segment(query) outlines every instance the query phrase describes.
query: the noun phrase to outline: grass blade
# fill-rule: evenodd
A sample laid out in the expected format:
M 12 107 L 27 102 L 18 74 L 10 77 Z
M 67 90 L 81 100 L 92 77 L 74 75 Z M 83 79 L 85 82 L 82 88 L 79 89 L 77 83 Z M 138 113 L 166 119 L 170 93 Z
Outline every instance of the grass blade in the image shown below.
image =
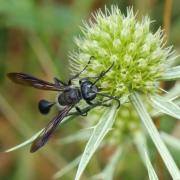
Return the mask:
M 113 180 L 114 173 L 118 163 L 120 160 L 123 154 L 123 150 L 122 147 L 118 147 L 114 154 L 112 156 L 107 164 L 107 165 L 104 170 L 103 173 L 103 179 L 106 180 Z
M 173 99 L 180 96 L 180 90 L 179 92 L 180 87 L 180 83 L 178 80 L 173 87 L 169 90 L 168 89 L 168 93 L 167 93 L 162 96 L 168 99 Z
M 176 66 L 174 67 L 173 67 L 168 70 L 164 73 L 160 79 L 163 80 L 175 80 L 180 78 L 180 66 Z
M 158 180 L 158 177 L 151 163 L 150 158 L 148 154 L 147 148 L 144 148 L 145 158 L 145 160 L 148 172 L 149 176 L 149 179 L 152 180 Z
M 57 179 L 60 178 L 71 171 L 71 170 L 77 166 L 80 160 L 81 156 L 79 156 L 70 163 L 62 169 L 56 173 L 53 177 L 53 179 Z
M 5 151 L 6 152 L 11 152 L 25 146 L 33 142 L 39 135 L 44 129 L 41 129 L 41 130 L 37 132 L 37 133 L 27 140 L 22 143 L 11 148 Z M 62 125 L 73 119 L 75 117 L 68 117 L 64 118 L 64 119 L 61 124 Z
M 180 150 L 180 139 L 178 139 L 174 137 L 173 136 L 163 132 L 161 132 L 161 136 L 165 142 L 166 143 L 172 147 L 178 150 Z
M 94 127 L 89 127 L 91 128 L 86 128 L 77 132 L 77 133 L 70 135 L 57 141 L 57 144 L 67 144 L 75 142 L 80 141 L 88 140 L 93 131 Z
M 106 134 L 108 133 L 112 126 L 115 119 L 116 109 L 116 107 L 114 106 L 109 110 L 105 111 L 105 112 L 102 116 L 98 123 L 95 127 L 91 137 L 86 145 L 85 149 L 82 155 L 81 161 L 80 161 L 76 175 L 75 180 L 79 180 L 83 172 L 91 158 L 99 146 Z
M 150 158 L 148 154 L 148 151 L 146 143 L 145 134 L 144 136 L 141 132 L 137 132 L 136 134 L 135 132 L 135 143 L 137 147 L 138 150 L 143 162 L 147 169 L 149 177 L 150 180 L 158 180 L 158 177 L 152 165 Z
M 169 115 L 178 119 L 180 119 L 180 107 L 179 107 L 174 103 L 172 101 L 168 100 L 167 99 L 160 96 L 153 96 L 152 98 L 151 96 L 151 101 L 152 101 L 155 107 L 156 108 L 160 111 L 164 113 Z
M 33 142 L 39 135 L 43 130 L 44 129 L 41 130 L 34 135 L 30 138 L 22 143 L 11 148 L 5 151 L 6 152 L 11 152 L 16 150 L 29 144 Z
M 91 177 L 90 180 L 97 180 L 101 179 L 106 180 L 113 180 L 114 173 L 119 161 L 121 160 L 124 155 L 124 143 L 122 148 L 120 145 L 116 150 L 111 156 L 105 168 L 104 169 L 104 170 L 97 174 Z
M 138 93 L 134 92 L 130 97 L 131 101 L 140 117 L 142 122 L 155 145 L 165 164 L 169 172 L 174 180 L 176 180 L 180 179 L 180 175 L 179 170 L 177 166 L 167 148 L 160 137 L 160 135 L 157 130 L 153 122 L 153 121 L 147 111 Z

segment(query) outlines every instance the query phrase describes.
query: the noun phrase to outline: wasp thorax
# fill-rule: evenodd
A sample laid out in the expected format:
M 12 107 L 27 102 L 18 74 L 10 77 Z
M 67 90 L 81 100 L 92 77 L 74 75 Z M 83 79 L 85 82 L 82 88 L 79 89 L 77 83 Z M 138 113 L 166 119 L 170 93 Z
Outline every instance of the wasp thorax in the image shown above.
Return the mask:
M 79 89 L 77 88 L 72 88 L 68 89 L 61 93 L 58 97 L 58 103 L 63 106 L 74 104 L 78 103 L 81 99 L 81 93 Z

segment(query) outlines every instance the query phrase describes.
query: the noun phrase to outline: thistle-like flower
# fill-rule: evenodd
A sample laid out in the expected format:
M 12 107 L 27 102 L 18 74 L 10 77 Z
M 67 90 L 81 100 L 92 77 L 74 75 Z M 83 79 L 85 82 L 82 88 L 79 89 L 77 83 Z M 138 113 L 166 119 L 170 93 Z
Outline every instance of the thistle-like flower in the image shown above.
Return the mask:
M 132 137 L 136 144 L 146 166 L 150 177 L 153 172 L 153 176 L 157 178 L 156 174 L 151 163 L 150 172 L 147 161 L 150 162 L 145 144 L 145 135 L 142 129 L 140 118 L 162 157 L 173 179 L 180 179 L 179 171 L 174 161 L 169 153 L 152 121 L 151 117 L 147 112 L 145 106 L 150 107 L 150 102 L 154 103 L 158 109 L 172 116 L 174 107 L 176 112 L 174 117 L 179 117 L 179 107 L 168 100 L 163 99 L 157 95 L 160 89 L 159 84 L 159 79 L 168 79 L 167 76 L 170 75 L 169 79 L 174 77 L 169 74 L 171 65 L 176 58 L 175 53 L 171 47 L 165 47 L 165 40 L 163 32 L 160 28 L 154 34 L 150 28 L 151 20 L 146 16 L 139 21 L 131 8 L 128 8 L 126 16 L 122 14 L 118 7 L 112 6 L 110 11 L 105 8 L 105 14 L 100 10 L 95 13 L 89 23 L 84 23 L 82 30 L 83 36 L 74 39 L 77 46 L 77 50 L 70 55 L 71 59 L 72 71 L 76 73 L 86 65 L 90 57 L 94 57 L 87 69 L 82 75 L 82 77 L 91 77 L 96 76 L 102 71 L 106 69 L 114 62 L 112 70 L 97 84 L 106 93 L 114 96 L 121 97 L 121 108 L 117 109 L 111 108 L 111 110 L 104 108 L 105 113 L 100 119 L 95 127 L 93 132 L 87 144 L 80 162 L 76 176 L 76 180 L 79 179 L 88 162 L 100 143 L 104 136 L 109 132 L 105 142 L 115 145 L 126 146 L 122 144 L 127 142 L 128 137 Z M 143 96 L 144 103 L 140 98 L 139 94 Z M 167 106 L 171 113 L 165 110 Z M 106 171 L 100 174 L 106 176 Z M 97 114 L 98 110 L 93 112 Z
M 137 91 L 147 93 L 151 93 L 157 92 L 157 80 L 166 70 L 169 63 L 169 59 L 174 53 L 171 47 L 165 48 L 163 42 L 164 42 L 162 29 L 160 29 L 155 33 L 151 33 L 150 26 L 151 21 L 148 17 L 144 17 L 141 21 L 137 21 L 132 9 L 127 9 L 127 16 L 122 15 L 120 10 L 113 5 L 111 11 L 106 10 L 104 15 L 101 10 L 95 14 L 89 24 L 85 23 L 85 27 L 82 30 L 84 36 L 75 39 L 75 42 L 78 47 L 78 52 L 73 54 L 71 56 L 76 64 L 76 66 L 71 62 L 73 69 L 78 71 L 84 67 L 91 56 L 93 56 L 94 60 L 90 65 L 88 70 L 82 75 L 87 76 L 94 76 L 110 66 L 113 61 L 115 64 L 111 73 L 108 73 L 104 79 L 99 83 L 106 92 L 115 96 L 126 96 L 130 94 L 130 91 Z

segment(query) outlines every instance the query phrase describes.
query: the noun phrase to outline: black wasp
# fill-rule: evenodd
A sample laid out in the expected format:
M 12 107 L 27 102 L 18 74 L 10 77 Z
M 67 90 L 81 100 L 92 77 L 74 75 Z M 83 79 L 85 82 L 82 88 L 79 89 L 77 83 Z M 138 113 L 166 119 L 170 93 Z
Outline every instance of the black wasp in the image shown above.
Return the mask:
M 101 72 L 97 77 L 89 77 L 83 78 L 79 80 L 79 87 L 73 86 L 72 84 L 72 80 L 78 78 L 83 71 L 89 66 L 90 60 L 94 57 L 91 57 L 89 61 L 82 71 L 71 77 L 67 84 L 58 79 L 54 77 L 54 83 L 47 82 L 24 73 L 8 73 L 8 77 L 14 82 L 21 85 L 30 86 L 38 89 L 45 90 L 55 91 L 60 92 L 57 99 L 57 102 L 50 102 L 46 100 L 39 100 L 39 111 L 43 114 L 47 114 L 50 110 L 53 105 L 57 103 L 59 105 L 63 107 L 58 113 L 47 125 L 39 136 L 33 142 L 31 147 L 30 152 L 34 152 L 46 144 L 48 140 L 54 131 L 65 116 L 74 115 L 79 115 L 86 116 L 89 110 L 95 107 L 100 106 L 110 106 L 106 102 L 110 100 L 116 100 L 118 103 L 118 107 L 120 106 L 120 102 L 118 97 L 116 97 L 105 94 L 98 92 L 101 90 L 96 85 L 97 82 L 109 72 L 112 67 L 113 67 L 114 63 L 106 70 Z M 80 100 L 82 99 L 89 105 L 83 109 L 81 109 L 77 106 Z M 93 102 L 97 95 L 102 96 L 106 99 L 104 100 Z M 75 108 L 76 112 L 70 112 L 71 108 Z M 93 81 L 89 80 L 92 79 Z

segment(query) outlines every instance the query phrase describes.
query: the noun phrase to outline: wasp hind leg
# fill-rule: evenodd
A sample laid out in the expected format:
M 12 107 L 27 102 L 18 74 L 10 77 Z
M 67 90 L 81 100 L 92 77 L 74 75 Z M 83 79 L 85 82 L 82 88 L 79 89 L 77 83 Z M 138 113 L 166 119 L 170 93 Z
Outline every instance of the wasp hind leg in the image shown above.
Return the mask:
M 74 115 L 75 116 L 76 115 L 87 116 L 88 112 L 92 109 L 95 109 L 93 108 L 100 106 L 109 107 L 112 105 L 104 102 L 108 101 L 109 100 L 104 100 L 106 101 L 94 103 L 90 103 L 92 104 L 82 109 L 80 109 L 80 108 L 76 106 L 75 109 L 76 107 L 76 111 L 75 112 L 71 112 L 67 115 L 65 116 L 69 116 Z
M 65 86 L 69 85 L 67 84 L 55 77 L 54 76 L 54 81 L 55 85 L 59 87 Z
M 77 106 L 75 106 L 76 111 L 80 114 L 79 115 L 83 116 L 87 116 L 87 112 L 85 111 L 84 113 L 83 109 L 81 109 Z

